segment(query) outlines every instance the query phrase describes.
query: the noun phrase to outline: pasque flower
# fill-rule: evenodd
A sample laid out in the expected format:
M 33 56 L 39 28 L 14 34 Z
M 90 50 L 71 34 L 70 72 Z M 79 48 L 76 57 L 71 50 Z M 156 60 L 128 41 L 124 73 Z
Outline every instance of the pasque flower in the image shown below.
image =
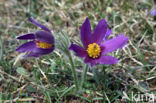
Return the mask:
M 21 53 L 25 52 L 27 53 L 23 56 L 26 57 L 39 57 L 43 55 L 51 53 L 54 49 L 55 48 L 54 43 L 54 38 L 50 30 L 45 26 L 39 23 L 32 18 L 29 19 L 31 23 L 41 28 L 43 30 L 39 30 L 35 32 L 29 33 L 27 33 L 23 35 L 17 37 L 17 39 L 22 40 L 29 40 L 29 41 L 19 46 L 16 50 L 17 51 Z
M 81 30 L 81 42 L 82 40 L 83 47 L 80 46 L 75 44 L 70 44 L 72 45 L 68 48 L 71 50 L 75 52 L 78 57 L 84 58 L 84 62 L 88 64 L 88 63 L 92 66 L 96 65 L 97 64 L 114 64 L 118 63 L 118 60 L 114 57 L 107 55 L 106 54 L 114 51 L 122 47 L 127 43 L 128 39 L 124 34 L 121 34 L 121 35 L 109 40 L 108 39 L 109 34 L 110 36 L 111 30 L 107 30 L 107 22 L 103 19 L 98 23 L 94 30 L 94 32 L 92 32 L 90 23 L 87 17 L 85 21 L 82 25 Z
M 154 8 L 150 13 L 152 16 L 156 16 L 156 0 L 154 0 L 154 5 L 155 3 Z

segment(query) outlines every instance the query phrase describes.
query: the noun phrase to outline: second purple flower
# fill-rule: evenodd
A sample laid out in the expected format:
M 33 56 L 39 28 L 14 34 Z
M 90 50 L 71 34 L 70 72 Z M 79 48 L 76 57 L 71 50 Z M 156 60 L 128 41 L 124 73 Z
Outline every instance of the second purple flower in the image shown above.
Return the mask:
M 23 44 L 16 49 L 16 51 L 21 52 L 21 53 L 25 52 L 27 53 L 23 56 L 26 57 L 39 57 L 43 55 L 51 53 L 54 49 L 55 48 L 54 43 L 54 38 L 50 30 L 45 26 L 35 21 L 34 19 L 30 18 L 30 22 L 33 24 L 35 24 L 35 25 L 40 27 L 43 30 L 39 30 L 35 32 L 25 34 L 17 37 L 17 39 L 22 40 L 31 40 Z

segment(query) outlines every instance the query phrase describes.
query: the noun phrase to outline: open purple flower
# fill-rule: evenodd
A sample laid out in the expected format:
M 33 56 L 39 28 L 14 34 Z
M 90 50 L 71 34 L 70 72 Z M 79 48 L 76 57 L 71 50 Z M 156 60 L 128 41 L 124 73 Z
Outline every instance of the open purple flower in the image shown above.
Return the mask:
M 150 13 L 152 16 L 156 16 L 156 0 L 154 0 L 154 5 L 155 3 L 154 8 Z
M 29 19 L 32 24 L 34 24 L 42 29 L 43 30 L 38 30 L 38 31 L 30 33 L 27 33 L 23 35 L 17 37 L 17 39 L 22 40 L 31 40 L 19 46 L 16 50 L 17 51 L 21 53 L 25 52 L 27 53 L 23 56 L 26 57 L 39 57 L 43 55 L 51 53 L 54 49 L 55 48 L 54 43 L 54 38 L 50 30 L 45 26 L 41 24 L 34 20 L 34 19 L 31 18 Z
M 114 57 L 107 55 L 106 54 L 114 51 L 122 47 L 127 43 L 128 39 L 127 37 L 122 34 L 121 35 L 109 40 L 104 40 L 106 39 L 104 38 L 108 39 L 107 38 L 111 32 L 111 30 L 107 30 L 107 23 L 104 18 L 100 21 L 94 30 L 94 31 L 92 34 L 91 27 L 90 23 L 88 19 L 87 17 L 85 21 L 82 25 L 81 30 L 81 39 L 83 46 L 84 47 L 81 47 L 75 44 L 70 44 L 72 45 L 68 48 L 76 53 L 77 56 L 84 58 L 82 57 L 86 58 L 84 60 L 85 63 L 89 63 L 92 67 L 93 66 L 97 64 L 114 64 L 118 63 L 118 60 Z

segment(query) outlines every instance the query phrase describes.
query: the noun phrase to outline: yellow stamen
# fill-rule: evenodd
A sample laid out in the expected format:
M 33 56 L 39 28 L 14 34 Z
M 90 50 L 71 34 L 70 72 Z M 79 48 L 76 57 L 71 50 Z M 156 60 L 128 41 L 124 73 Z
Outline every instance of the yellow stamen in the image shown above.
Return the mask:
M 89 43 L 87 50 L 86 50 L 89 56 L 90 57 L 94 58 L 98 58 L 100 56 L 101 50 L 100 46 L 98 44 L 94 43 L 90 44 Z
M 47 49 L 52 47 L 54 45 L 41 41 L 35 40 L 35 41 L 37 48 Z

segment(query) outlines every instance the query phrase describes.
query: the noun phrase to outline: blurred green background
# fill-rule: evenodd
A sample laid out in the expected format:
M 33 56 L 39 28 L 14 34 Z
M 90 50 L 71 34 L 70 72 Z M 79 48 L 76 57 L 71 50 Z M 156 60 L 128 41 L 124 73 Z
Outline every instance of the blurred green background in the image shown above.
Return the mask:
M 152 0 L 0 0 L 0 102 L 9 103 L 13 101 L 17 103 L 55 103 L 100 103 L 104 102 L 117 103 L 123 103 L 122 98 L 125 94 L 130 98 L 132 92 L 139 93 L 155 93 L 156 89 L 156 31 L 156 19 L 149 14 L 154 4 Z M 92 25 L 92 30 L 102 18 L 106 19 L 109 27 L 112 31 L 110 38 L 114 37 L 118 34 L 123 33 L 130 38 L 126 48 L 117 51 L 111 54 L 119 59 L 119 63 L 115 65 L 106 66 L 107 74 L 107 90 L 103 91 L 103 75 L 101 67 L 98 66 L 89 70 L 86 82 L 82 94 L 75 93 L 74 88 L 74 84 L 71 71 L 70 66 L 65 55 L 56 50 L 54 53 L 42 57 L 36 61 L 36 60 L 32 58 L 21 60 L 19 58 L 19 53 L 15 52 L 15 49 L 22 43 L 15 39 L 17 35 L 35 31 L 39 29 L 30 23 L 28 19 L 31 15 L 34 19 L 50 28 L 56 36 L 62 36 L 58 33 L 63 32 L 67 34 L 71 42 L 80 42 L 79 36 L 80 32 L 80 28 L 86 17 L 88 17 Z M 73 55 L 77 69 L 77 73 L 79 77 L 83 69 L 83 61 Z M 46 79 L 41 73 L 40 68 L 45 73 Z M 132 100 L 126 100 L 125 103 L 131 103 Z

